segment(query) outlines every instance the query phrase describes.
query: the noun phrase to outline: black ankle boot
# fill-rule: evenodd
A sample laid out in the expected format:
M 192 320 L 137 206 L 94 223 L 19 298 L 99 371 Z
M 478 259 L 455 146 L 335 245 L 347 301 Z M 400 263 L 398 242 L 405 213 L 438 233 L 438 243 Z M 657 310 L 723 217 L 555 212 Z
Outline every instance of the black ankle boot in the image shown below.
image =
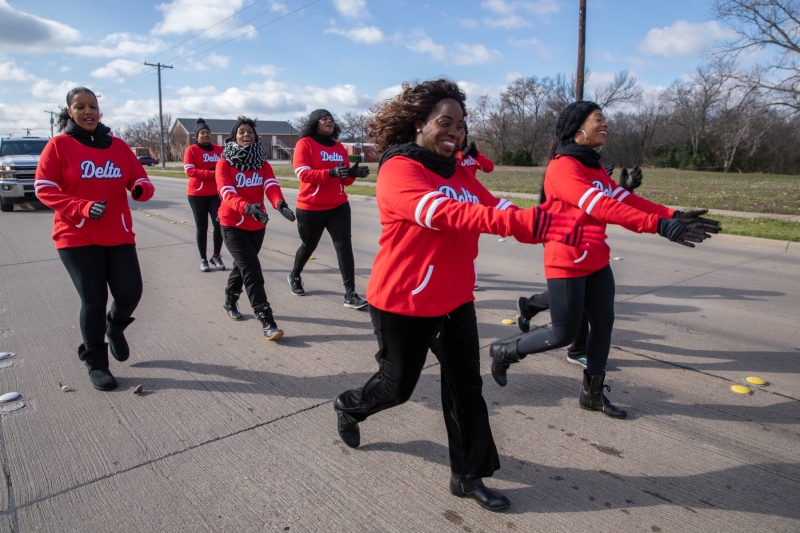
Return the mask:
M 345 412 L 339 409 L 342 407 L 341 400 L 337 397 L 334 401 L 334 409 L 337 415 L 337 427 L 340 438 L 349 448 L 357 448 L 360 443 L 360 431 L 358 422 Z
M 450 485 L 451 494 L 460 497 L 472 497 L 482 508 L 492 511 L 500 511 L 507 508 L 510 504 L 510 500 L 500 493 L 488 488 L 483 484 L 482 479 L 477 479 L 469 482 L 459 481 L 451 474 Z
M 580 405 L 583 409 L 590 410 L 600 411 L 610 417 L 617 418 L 625 418 L 627 414 L 625 410 L 619 408 L 610 403 L 603 393 L 604 388 L 610 392 L 611 388 L 604 384 L 605 373 L 594 375 L 589 375 L 585 369 L 582 389 L 579 401 Z
M 226 311 L 230 319 L 238 321 L 242 320 L 243 316 L 238 310 L 237 303 L 239 299 L 240 293 L 229 293 L 227 290 L 225 293 L 225 301 L 223 307 Z
M 276 340 L 282 337 L 284 333 L 278 327 L 274 320 L 271 308 L 269 303 L 265 303 L 255 310 L 255 314 L 262 325 L 264 335 L 269 340 Z
M 135 319 L 132 317 L 124 321 L 112 321 L 110 312 L 106 314 L 107 322 L 106 336 L 109 342 L 109 346 L 113 357 L 120 362 L 126 361 L 129 356 L 129 346 L 123 333 L 124 331 Z
M 492 344 L 490 348 L 490 355 L 492 358 L 492 364 L 491 369 L 492 375 L 496 382 L 501 386 L 505 386 L 507 382 L 506 372 L 511 364 L 519 362 L 522 358 L 517 350 L 517 340 L 507 343 L 500 342 Z
M 116 389 L 118 385 L 115 379 L 108 369 L 109 365 L 108 358 L 108 344 L 104 343 L 102 347 L 98 348 L 87 349 L 83 343 L 78 348 L 79 359 L 83 361 L 88 370 L 89 377 L 92 384 L 97 390 L 108 391 Z

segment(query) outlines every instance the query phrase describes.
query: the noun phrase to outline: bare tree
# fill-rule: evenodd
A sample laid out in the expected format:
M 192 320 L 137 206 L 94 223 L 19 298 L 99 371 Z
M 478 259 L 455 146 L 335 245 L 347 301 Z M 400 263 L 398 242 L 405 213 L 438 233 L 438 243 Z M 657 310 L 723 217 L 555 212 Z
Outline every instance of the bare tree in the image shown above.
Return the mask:
M 370 113 L 357 113 L 348 111 L 337 121 L 341 129 L 340 140 L 354 142 L 360 142 L 365 138 L 366 128 L 366 122 L 370 117 Z
M 628 71 L 622 71 L 614 75 L 614 80 L 605 86 L 597 87 L 593 96 L 593 100 L 607 111 L 624 104 L 637 104 L 641 99 L 642 93 L 642 89 L 636 85 L 636 78 L 630 75 Z

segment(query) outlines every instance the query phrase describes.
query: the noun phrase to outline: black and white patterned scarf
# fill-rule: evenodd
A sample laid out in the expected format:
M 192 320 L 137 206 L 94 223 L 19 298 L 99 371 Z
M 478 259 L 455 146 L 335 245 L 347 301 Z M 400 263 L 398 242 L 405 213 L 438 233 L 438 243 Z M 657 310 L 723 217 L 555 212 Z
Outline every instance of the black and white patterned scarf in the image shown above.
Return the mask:
M 225 147 L 223 151 L 222 156 L 230 165 L 241 171 L 250 171 L 260 169 L 267 160 L 267 151 L 262 145 L 260 139 L 254 143 L 243 147 L 234 142 L 229 139 L 226 139 Z

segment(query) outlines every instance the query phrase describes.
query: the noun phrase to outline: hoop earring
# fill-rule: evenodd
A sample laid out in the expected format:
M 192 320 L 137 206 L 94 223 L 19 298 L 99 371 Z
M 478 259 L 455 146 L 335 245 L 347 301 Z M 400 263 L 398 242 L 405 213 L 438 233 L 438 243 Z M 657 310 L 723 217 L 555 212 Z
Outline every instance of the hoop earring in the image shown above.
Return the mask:
M 421 129 L 420 130 L 419 128 L 415 130 L 419 133 L 421 132 Z
M 598 153 L 602 152 L 603 146 L 602 144 L 601 146 L 594 150 Z
M 578 130 L 578 131 L 583 133 L 584 135 L 584 141 L 581 143 L 577 143 L 577 141 L 576 140 L 576 144 L 584 145 L 587 138 L 587 135 L 585 131 L 581 129 L 582 130 Z

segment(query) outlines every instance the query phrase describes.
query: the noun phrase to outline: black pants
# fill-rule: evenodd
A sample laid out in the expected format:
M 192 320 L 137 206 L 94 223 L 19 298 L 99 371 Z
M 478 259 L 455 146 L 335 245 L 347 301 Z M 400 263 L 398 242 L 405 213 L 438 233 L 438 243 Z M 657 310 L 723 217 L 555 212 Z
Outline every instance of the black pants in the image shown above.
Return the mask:
M 140 300 L 143 289 L 142 279 L 135 244 L 106 247 L 92 245 L 58 250 L 59 257 L 66 268 L 81 299 L 81 308 L 79 318 L 81 333 L 86 348 L 98 348 L 104 345 L 106 326 L 106 308 L 109 288 L 113 299 L 110 311 L 112 320 L 122 322 L 127 321 L 132 315 Z
M 516 345 L 520 354 L 537 353 L 565 346 L 574 340 L 579 331 L 584 312 L 588 319 L 590 329 L 586 343 L 587 371 L 590 375 L 600 374 L 604 372 L 608 357 L 614 320 L 614 306 L 615 286 L 613 274 L 609 264 L 605 267 L 585 277 L 547 280 L 548 287 L 552 328 L 548 330 L 540 329 L 520 339 Z
M 265 229 L 252 231 L 242 230 L 234 227 L 222 226 L 222 232 L 226 246 L 234 261 L 228 280 L 226 292 L 240 294 L 244 285 L 253 310 L 268 302 L 265 287 L 264 279 L 258 255 L 262 246 L 265 235 Z
M 548 290 L 545 292 L 533 295 L 520 304 L 520 310 L 525 318 L 529 318 L 542 311 L 548 310 L 550 307 Z M 589 325 L 588 318 L 584 312 L 578 334 L 568 348 L 568 353 L 570 357 L 581 357 L 585 356 L 586 350 L 586 344 L 589 332 Z
M 499 458 L 490 428 L 487 407 L 482 394 L 482 379 L 480 374 L 479 343 L 476 314 L 473 302 L 468 302 L 444 316 L 431 318 L 399 315 L 370 307 L 370 312 L 379 347 L 376 358 L 380 368 L 363 387 L 347 391 L 340 396 L 346 412 L 358 421 L 363 421 L 370 415 L 406 402 L 410 397 L 420 376 L 429 347 L 441 364 L 441 396 L 450 455 L 451 471 L 462 482 L 491 476 L 499 467 Z
M 345 203 L 333 209 L 318 211 L 296 209 L 297 225 L 301 243 L 296 253 L 293 271 L 295 276 L 300 276 L 301 272 L 319 243 L 323 233 L 326 228 L 332 239 L 337 256 L 340 271 L 346 292 L 355 290 L 354 271 L 354 258 L 351 239 L 351 211 L 349 203 Z
M 220 197 L 216 194 L 212 196 L 188 196 L 188 201 L 193 211 L 196 228 L 196 239 L 199 252 L 202 259 L 207 259 L 206 251 L 207 247 L 208 221 L 210 215 L 213 226 L 213 237 L 214 255 L 219 255 L 222 247 L 223 239 L 218 218 L 218 210 L 220 206 Z

